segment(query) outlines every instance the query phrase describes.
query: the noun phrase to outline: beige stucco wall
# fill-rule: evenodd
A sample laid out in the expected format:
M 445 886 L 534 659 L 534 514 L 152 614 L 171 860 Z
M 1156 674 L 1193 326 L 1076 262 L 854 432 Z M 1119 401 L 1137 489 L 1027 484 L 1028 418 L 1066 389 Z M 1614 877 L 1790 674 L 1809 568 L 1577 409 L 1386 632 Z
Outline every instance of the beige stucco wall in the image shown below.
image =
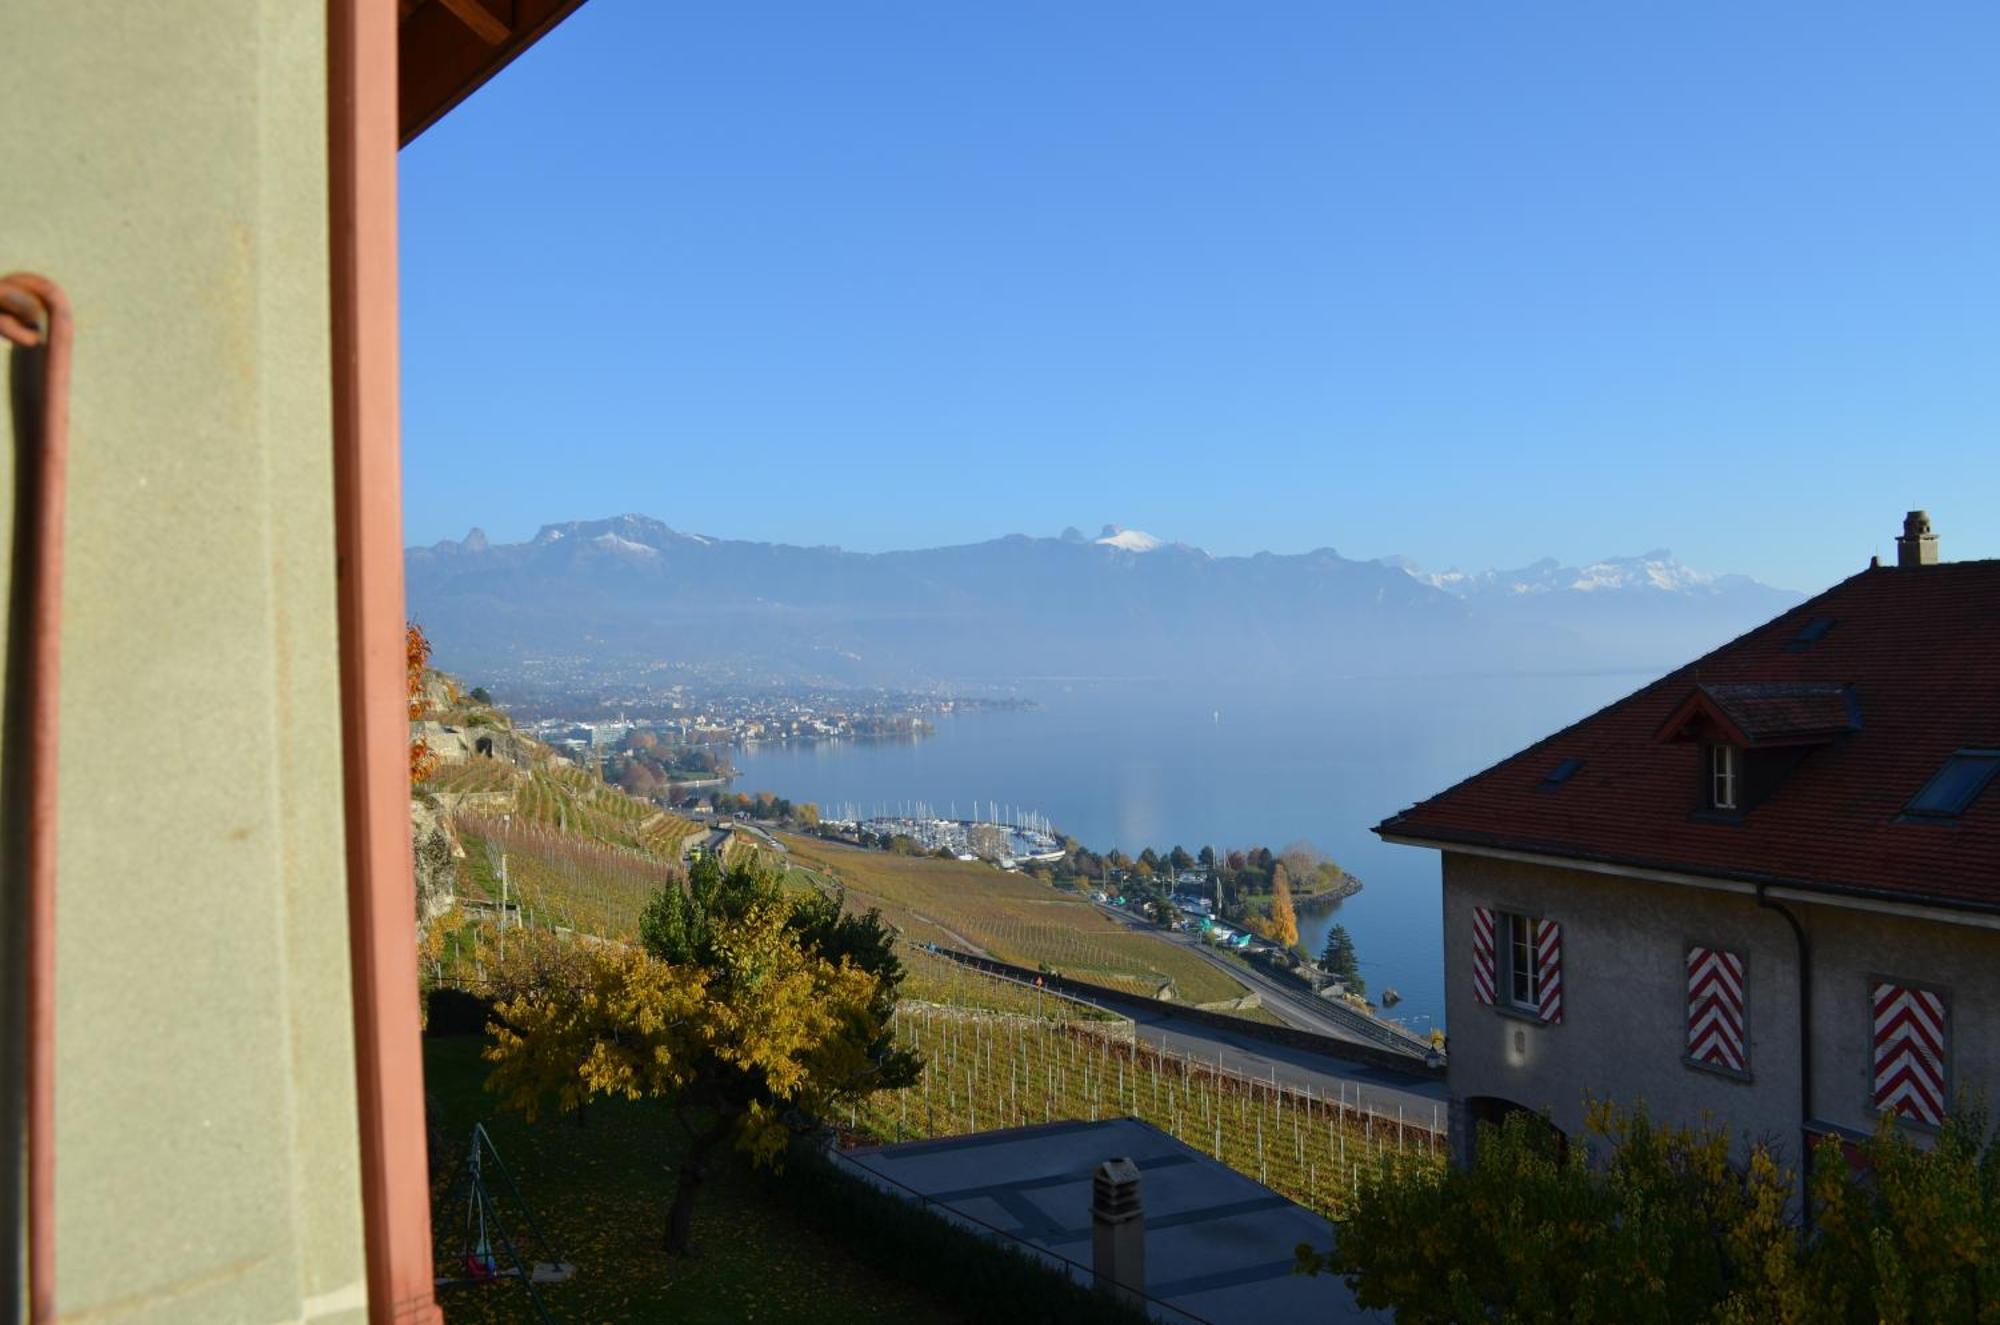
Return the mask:
M 38 270 L 68 288 L 77 318 L 62 707 L 59 951 L 58 1257 L 63 1319 L 98 1321 L 362 1320 L 363 1277 L 343 869 L 331 464 L 324 6 L 287 0 L 7 0 L 0 26 L 13 84 L 0 143 L 0 268 Z
M 1556 1125 L 1575 1136 L 1583 1129 L 1586 1091 L 1628 1102 L 1643 1099 L 1657 1118 L 1692 1124 L 1711 1114 L 1741 1136 L 1773 1140 L 1797 1157 L 1801 1119 L 1797 947 L 1787 922 L 1742 894 L 1447 852 L 1444 856 L 1445 964 L 1454 1124 L 1462 1129 L 1469 1099 L 1488 1095 L 1549 1112 Z M 1992 1092 L 2000 1083 L 2000 931 L 1812 904 L 1788 904 L 1806 929 L 1812 948 L 1814 1120 L 1866 1133 L 1877 1123 L 1871 1107 L 1872 1027 L 1867 977 L 1881 975 L 1947 986 L 1952 1004 L 1951 1067 L 1956 1087 Z M 1478 905 L 1557 919 L 1563 926 L 1564 1022 L 1552 1026 L 1476 1002 L 1472 984 L 1472 908 Z M 1692 942 L 1745 953 L 1749 1063 L 1747 1081 L 1684 1063 L 1685 949 Z

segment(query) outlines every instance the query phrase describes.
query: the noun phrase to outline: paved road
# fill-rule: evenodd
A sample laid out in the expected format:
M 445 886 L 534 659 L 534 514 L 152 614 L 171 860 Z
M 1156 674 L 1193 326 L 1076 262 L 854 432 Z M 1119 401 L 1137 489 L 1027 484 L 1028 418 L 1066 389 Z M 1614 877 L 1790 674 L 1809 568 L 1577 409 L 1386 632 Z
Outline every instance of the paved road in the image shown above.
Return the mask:
M 1354 1107 L 1372 1110 L 1388 1120 L 1400 1115 L 1411 1125 L 1442 1127 L 1447 1117 L 1448 1092 L 1443 1081 L 1373 1066 L 1305 1048 L 1297 1048 L 1179 1015 L 1172 1004 L 1138 999 L 1101 1000 L 1069 985 L 1060 996 L 1098 1006 L 1135 1023 L 1135 1035 L 1146 1044 L 1243 1076 L 1275 1082 L 1297 1090 L 1310 1089 L 1316 1097 L 1342 1100 Z
M 1334 1006 L 1246 963 L 1223 956 L 1197 937 L 1183 932 L 1162 930 L 1122 910 L 1099 903 L 1099 909 L 1112 918 L 1163 941 L 1174 942 L 1256 991 L 1264 1007 L 1290 1026 L 1354 1043 L 1383 1047 L 1421 1055 L 1426 1046 L 1354 1010 Z
M 1288 1047 L 1203 1023 L 1178 1019 L 1167 1004 L 1155 1011 L 1122 1004 L 1111 1009 L 1136 1021 L 1138 1037 L 1148 1043 L 1242 1075 L 1272 1081 L 1297 1089 L 1311 1089 L 1315 1096 L 1342 1099 L 1394 1119 L 1400 1107 L 1407 1122 L 1427 1126 L 1445 1121 L 1447 1094 L 1444 1082 L 1410 1076 L 1306 1050 Z

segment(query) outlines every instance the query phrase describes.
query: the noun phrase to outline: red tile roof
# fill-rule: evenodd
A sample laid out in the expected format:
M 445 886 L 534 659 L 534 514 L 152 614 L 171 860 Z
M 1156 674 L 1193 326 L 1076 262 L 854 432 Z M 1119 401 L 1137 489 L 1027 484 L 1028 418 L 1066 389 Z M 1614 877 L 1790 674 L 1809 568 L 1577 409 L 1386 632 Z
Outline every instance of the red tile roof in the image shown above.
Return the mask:
M 1774 683 L 1699 683 L 1662 729 L 1662 738 L 1686 738 L 1697 717 L 1707 718 L 1740 746 L 1762 746 L 1819 743 L 1858 728 L 1858 712 L 1851 686 L 1810 682 L 1782 682 Z
M 1480 846 L 1633 867 L 1968 908 L 2000 910 L 2000 781 L 1955 819 L 1931 824 L 1899 820 L 1904 807 L 1960 748 L 2000 749 L 2000 560 L 1866 570 L 1753 631 L 1376 827 L 1382 835 L 1444 845 Z M 1701 746 L 1671 739 L 1670 721 L 1699 693 L 1749 735 L 1841 727 L 1808 751 L 1766 798 L 1730 822 L 1698 814 Z M 1559 786 L 1542 787 L 1551 770 L 1568 758 L 1582 766 Z M 1798 643 L 1806 624 L 1824 616 L 1834 623 L 1808 645 Z

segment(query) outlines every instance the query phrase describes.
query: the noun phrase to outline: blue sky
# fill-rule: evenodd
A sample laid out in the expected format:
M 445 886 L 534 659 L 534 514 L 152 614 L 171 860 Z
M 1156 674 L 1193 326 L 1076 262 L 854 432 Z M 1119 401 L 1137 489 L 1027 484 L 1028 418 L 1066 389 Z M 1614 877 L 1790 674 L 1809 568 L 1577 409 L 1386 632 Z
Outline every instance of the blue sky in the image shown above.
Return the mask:
M 1930 507 L 1950 558 L 2000 554 L 2000 8 L 1837 4 L 1045 3 L 590 3 L 402 155 L 406 533 L 417 544 L 484 527 L 496 540 L 528 537 L 540 523 L 638 510 L 698 532 L 874 550 L 1122 523 L 1226 553 L 1320 547 L 1472 567 L 1672 549 L 1694 564 L 1811 589 L 1885 554 L 1905 508 Z

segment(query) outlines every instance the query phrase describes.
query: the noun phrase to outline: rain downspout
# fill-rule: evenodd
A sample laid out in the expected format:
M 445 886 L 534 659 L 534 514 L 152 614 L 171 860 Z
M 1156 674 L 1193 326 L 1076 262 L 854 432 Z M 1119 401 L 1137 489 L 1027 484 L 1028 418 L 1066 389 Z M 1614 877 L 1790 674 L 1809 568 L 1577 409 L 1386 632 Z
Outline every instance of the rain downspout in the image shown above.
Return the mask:
M 1801 1180 L 1805 1180 L 1805 1169 L 1811 1154 L 1811 1121 L 1815 1115 L 1813 1101 L 1812 952 L 1809 937 L 1794 911 L 1768 898 L 1766 886 L 1759 884 L 1756 893 L 1758 906 L 1775 912 L 1784 918 L 1793 932 L 1797 951 L 1797 996 L 1799 1023 Z M 1809 1227 L 1812 1219 L 1810 1204 L 1808 1200 L 1803 1211 Z

